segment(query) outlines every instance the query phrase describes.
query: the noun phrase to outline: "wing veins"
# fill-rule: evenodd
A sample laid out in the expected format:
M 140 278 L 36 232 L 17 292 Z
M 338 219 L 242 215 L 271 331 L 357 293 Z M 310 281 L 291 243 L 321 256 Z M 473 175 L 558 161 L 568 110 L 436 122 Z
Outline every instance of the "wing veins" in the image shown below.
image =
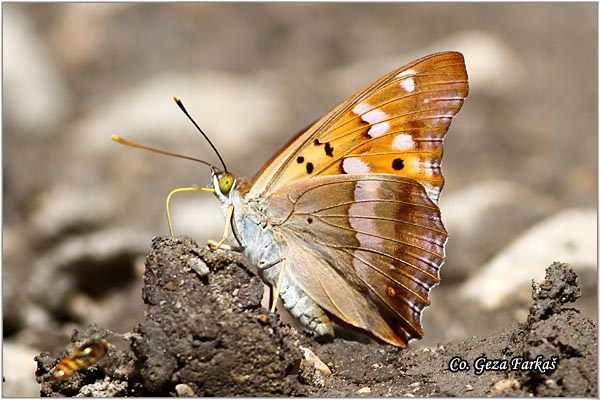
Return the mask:
M 299 215 L 303 215 L 316 213 L 331 209 L 337 208 L 337 207 L 350 205 L 360 203 L 373 203 L 371 202 L 379 203 L 383 203 L 383 202 L 400 204 L 426 208 L 434 210 L 437 210 L 437 207 L 434 207 L 423 204 L 415 203 L 405 201 L 390 199 L 366 199 L 364 200 L 358 200 L 346 202 L 338 203 L 334 205 L 329 206 L 313 210 L 309 212 L 299 212 L 295 214 Z
M 328 243 L 323 242 L 319 240 L 314 240 L 323 246 L 332 248 L 347 252 L 350 250 L 357 250 L 370 252 L 376 254 L 392 259 L 413 269 L 421 272 L 433 279 L 434 281 L 439 282 L 439 277 L 435 276 L 424 270 L 406 261 L 400 259 L 389 254 L 371 249 L 361 247 L 343 246 L 334 246 Z M 401 271 L 398 272 L 410 280 L 427 290 L 431 290 L 425 283 L 410 276 Z M 395 279 L 384 274 L 387 277 L 399 286 L 404 288 L 408 291 L 412 291 L 411 289 L 406 287 Z M 367 263 L 365 263 L 376 271 L 383 274 L 380 270 Z M 438 270 L 439 266 L 431 265 L 434 269 Z M 419 295 L 415 293 L 416 297 L 420 297 Z M 355 257 L 352 253 L 350 257 Z M 425 301 L 423 302 L 427 303 L 429 302 Z
M 344 246 L 329 246 L 341 250 L 348 249 L 346 250 L 363 251 L 368 252 L 389 258 L 407 266 L 411 268 L 419 271 L 432 278 L 434 281 L 439 282 L 439 277 L 435 276 L 424 270 L 420 269 L 416 266 L 406 261 L 400 259 L 389 254 L 378 251 L 372 249 L 360 247 Z M 401 272 L 401 274 L 425 289 L 427 290 L 431 289 L 425 283 L 413 277 Z M 390 278 L 392 280 L 402 286 L 401 284 Z M 435 266 L 436 271 L 440 268 Z
M 327 164 L 321 168 L 317 171 L 313 173 L 313 177 L 321 174 L 330 168 L 341 160 L 348 156 L 357 149 L 370 143 L 382 137 L 387 136 L 391 136 L 398 133 L 403 131 L 395 131 L 390 133 L 389 133 L 366 140 L 357 144 L 353 147 L 349 149 L 343 154 L 333 159 Z M 348 132 L 329 141 L 331 143 L 344 137 L 355 133 L 365 128 L 361 127 L 349 132 Z M 392 118 L 379 122 L 378 123 L 389 121 L 393 119 L 405 116 L 412 114 L 416 114 L 423 111 L 416 111 L 418 112 L 407 113 L 400 116 L 395 116 Z M 434 119 L 439 119 L 441 116 L 433 116 L 431 117 L 425 117 L 421 120 Z M 452 119 L 454 115 L 450 116 L 444 116 L 441 118 L 448 118 Z M 363 153 L 359 153 L 356 156 L 364 154 Z M 442 110 L 440 109 L 433 109 L 436 110 Z M 368 126 L 374 126 L 369 124 Z
M 350 229 L 346 227 L 329 222 L 325 221 L 319 216 L 314 216 L 324 223 L 332 227 L 343 230 L 366 235 L 384 240 L 390 241 L 394 243 L 402 244 L 428 253 L 440 257 L 444 257 L 443 256 L 427 249 L 425 249 L 416 245 L 408 243 L 395 239 L 377 235 L 362 231 L 357 231 L 354 229 Z M 428 260 L 420 260 L 427 264 L 437 269 L 437 265 L 431 264 Z M 395 220 L 399 222 L 412 225 L 416 225 L 407 222 Z M 436 232 L 438 231 L 425 227 L 422 228 Z M 414 258 L 420 259 L 418 256 Z M 331 245 L 330 245 L 330 247 L 336 247 Z M 343 245 L 339 247 L 344 247 Z
M 412 322 L 408 320 L 405 316 L 398 312 L 389 304 L 387 300 L 382 297 L 371 285 L 367 284 L 372 293 L 374 293 L 377 297 L 381 299 L 384 304 L 397 316 L 401 319 L 409 326 L 413 329 L 413 332 L 418 332 L 418 328 L 414 326 Z M 406 304 L 420 315 L 421 315 L 421 309 L 415 309 L 415 306 L 408 301 L 403 299 Z M 362 262 L 369 267 L 373 268 L 373 266 L 355 255 L 350 254 L 351 257 L 356 257 Z M 407 289 L 404 285 L 398 284 L 401 287 L 414 294 L 418 298 L 423 301 L 421 297 L 408 288 Z M 425 304 L 428 305 L 430 301 L 424 301 Z M 375 268 L 377 272 L 381 273 L 382 272 Z M 343 251 L 349 254 L 349 251 L 345 250 Z
M 346 315 L 334 301 L 327 290 L 327 289 L 326 285 L 324 285 L 320 278 L 319 274 L 316 274 L 317 278 L 319 281 L 320 285 L 330 302 L 337 310 L 340 315 L 343 315 L 344 319 L 348 321 L 351 319 L 346 316 Z
M 375 266 L 371 263 L 360 257 L 355 254 L 351 254 L 349 249 L 344 249 L 342 250 L 352 257 L 356 257 L 362 262 L 374 271 L 378 273 L 393 282 L 407 291 L 411 293 L 423 303 L 428 304 L 429 302 L 419 294 L 395 279 L 391 276 Z M 422 285 L 420 281 L 416 281 L 410 277 L 403 274 L 407 278 L 423 287 L 424 289 L 429 290 L 429 288 Z M 407 302 L 410 308 L 415 309 L 410 302 Z M 378 293 L 376 291 L 372 289 L 374 293 Z M 419 311 L 418 309 L 415 311 Z
M 307 143 L 312 142 L 314 137 L 322 136 L 321 132 L 329 128 L 339 117 L 341 115 L 349 110 L 353 106 L 358 103 L 358 99 L 363 99 L 371 93 L 375 92 L 392 77 L 382 81 L 378 84 L 369 87 L 365 90 L 354 95 L 349 98 L 343 103 L 345 105 L 335 112 L 331 112 L 331 115 L 317 127 L 314 130 L 296 149 L 287 159 L 283 161 L 281 166 L 271 179 L 265 188 L 265 190 L 271 186 L 288 166 L 292 161 L 294 157 L 300 150 L 305 148 Z M 313 129 L 314 125 L 308 129 Z
M 288 199 L 295 205 L 303 196 L 313 190 L 323 187 L 331 185 L 339 185 L 341 182 L 326 182 L 321 184 L 310 187 L 302 192 L 295 200 L 290 198 L 288 194 Z M 381 175 L 369 178 L 368 181 L 391 182 L 398 183 L 395 179 L 384 179 L 383 173 Z M 355 183 L 360 181 L 364 181 L 366 179 L 353 178 L 352 175 L 345 174 L 343 175 L 354 179 L 348 179 L 343 182 L 346 183 Z M 408 185 L 417 186 L 423 189 L 423 186 L 411 178 L 407 178 L 411 180 L 401 182 Z M 387 174 L 393 177 L 396 175 Z
M 347 155 L 346 158 L 366 157 L 381 156 L 385 155 L 402 154 L 412 154 L 416 153 L 421 154 L 433 155 L 435 151 L 418 150 L 400 150 L 383 152 L 373 153 L 367 153 L 369 154 L 364 153 L 352 154 Z
M 423 303 L 428 304 L 429 302 L 412 289 L 406 286 L 381 270 L 372 264 L 359 257 L 355 254 L 350 254 L 351 257 L 355 257 L 357 258 L 374 271 L 384 276 L 388 279 L 393 282 L 397 285 L 409 292 L 422 301 Z M 424 289 L 428 291 L 430 288 L 422 282 L 404 273 L 400 272 L 402 276 L 422 287 Z M 365 251 L 361 248 L 344 247 L 339 249 L 346 253 L 348 253 L 353 250 L 360 250 Z M 377 252 L 373 251 L 373 253 L 378 254 Z M 383 253 L 384 256 L 388 254 Z
M 424 90 L 417 92 L 412 92 L 403 96 L 395 97 L 390 99 L 375 106 L 369 105 L 373 107 L 368 111 L 364 113 L 360 114 L 355 114 L 355 116 L 349 119 L 343 124 L 333 127 L 332 131 L 342 128 L 345 125 L 355 121 L 360 118 L 361 120 L 363 115 L 375 109 L 383 107 L 392 103 L 421 95 L 438 92 L 440 90 Z M 403 117 L 412 113 L 407 113 L 405 114 L 398 114 L 391 118 L 390 119 L 378 122 L 378 123 L 387 121 L 394 118 Z M 440 98 L 435 98 L 431 101 L 449 101 L 445 98 L 439 99 Z M 459 97 L 457 98 L 451 98 L 452 101 L 463 100 Z M 437 109 L 429 109 L 423 111 L 433 111 Z M 337 138 L 332 140 L 337 140 Z
M 368 216 L 355 216 L 349 217 L 345 215 L 326 215 L 322 216 L 312 215 L 320 219 L 325 218 L 355 218 L 372 219 L 388 221 L 397 222 L 403 222 L 392 218 L 386 218 L 382 217 L 375 218 Z M 406 234 L 412 237 L 423 240 L 429 243 L 440 246 L 437 242 L 429 240 L 428 238 L 424 238 L 420 236 L 408 233 Z M 396 242 L 402 244 L 409 244 L 402 242 L 393 240 L 393 239 L 381 236 L 374 235 L 369 233 L 368 235 Z M 428 252 L 435 255 L 440 256 L 440 255 L 432 251 L 426 250 L 417 246 L 412 246 Z M 429 228 L 425 228 L 434 232 L 441 233 L 440 231 Z M 338 226 L 332 224 L 330 226 Z M 360 233 L 365 233 L 363 232 L 357 232 Z

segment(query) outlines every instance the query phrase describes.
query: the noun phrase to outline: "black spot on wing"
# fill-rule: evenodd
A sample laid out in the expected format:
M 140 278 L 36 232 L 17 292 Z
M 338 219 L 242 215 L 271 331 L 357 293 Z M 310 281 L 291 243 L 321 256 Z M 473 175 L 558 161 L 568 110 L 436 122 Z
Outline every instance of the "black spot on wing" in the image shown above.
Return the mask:
M 333 148 L 328 141 L 325 145 L 325 152 L 327 156 L 332 157 L 333 157 Z
M 393 169 L 398 171 L 403 169 L 404 167 L 404 161 L 400 158 L 395 158 L 392 163 L 392 167 Z

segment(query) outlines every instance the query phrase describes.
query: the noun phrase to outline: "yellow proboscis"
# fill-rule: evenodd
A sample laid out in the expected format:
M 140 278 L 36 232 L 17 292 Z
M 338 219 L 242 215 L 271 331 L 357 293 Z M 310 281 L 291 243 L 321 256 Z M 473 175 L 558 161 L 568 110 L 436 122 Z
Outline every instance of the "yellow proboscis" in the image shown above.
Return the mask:
M 170 212 L 170 201 L 172 196 L 176 193 L 186 192 L 193 191 L 198 191 L 214 193 L 216 189 L 210 188 L 188 187 L 173 189 L 166 198 L 165 207 L 170 236 L 174 237 Z M 231 224 L 231 220 L 233 216 L 233 205 L 230 204 L 227 212 L 223 236 L 219 242 L 212 241 L 212 240 L 207 243 L 208 247 L 212 250 L 217 250 L 222 247 L 228 238 L 229 232 L 229 228 Z
M 182 187 L 184 188 L 179 188 L 172 190 L 169 194 L 166 199 L 165 207 L 167 216 L 167 219 L 170 235 L 172 238 L 174 236 L 172 226 L 171 218 L 169 208 L 170 200 L 172 196 L 176 193 L 186 192 L 193 191 L 199 191 L 215 193 L 215 189 L 211 188 L 188 187 Z

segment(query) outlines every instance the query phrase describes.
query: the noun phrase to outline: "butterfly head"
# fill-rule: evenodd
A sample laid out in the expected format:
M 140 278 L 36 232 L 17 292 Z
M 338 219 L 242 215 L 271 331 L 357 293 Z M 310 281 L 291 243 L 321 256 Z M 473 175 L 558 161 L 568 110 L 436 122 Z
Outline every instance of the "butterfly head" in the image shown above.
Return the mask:
M 212 174 L 212 184 L 214 189 L 217 196 L 221 201 L 226 202 L 236 183 L 236 179 L 234 175 L 228 172 L 220 172 L 213 169 Z

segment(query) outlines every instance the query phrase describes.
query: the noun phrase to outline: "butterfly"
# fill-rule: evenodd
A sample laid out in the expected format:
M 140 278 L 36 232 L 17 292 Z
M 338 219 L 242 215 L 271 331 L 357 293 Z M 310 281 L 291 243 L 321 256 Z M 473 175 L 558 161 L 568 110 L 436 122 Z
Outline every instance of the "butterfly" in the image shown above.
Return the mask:
M 429 305 L 429 291 L 440 282 L 439 272 L 444 260 L 447 235 L 437 203 L 444 181 L 440 168 L 443 139 L 453 117 L 460 109 L 468 93 L 468 81 L 463 55 L 457 52 L 443 52 L 424 57 L 387 74 L 350 97 L 294 138 L 269 160 L 251 181 L 237 177 L 228 171 L 222 159 L 223 170 L 212 167 L 212 190 L 222 203 L 226 221 L 224 237 L 212 247 L 217 249 L 229 238 L 229 229 L 247 257 L 257 268 L 259 276 L 274 289 L 273 299 L 279 298 L 290 314 L 319 336 L 334 336 L 334 323 L 365 333 L 378 341 L 402 347 L 412 339 L 422 337 L 421 315 L 424 308 Z

